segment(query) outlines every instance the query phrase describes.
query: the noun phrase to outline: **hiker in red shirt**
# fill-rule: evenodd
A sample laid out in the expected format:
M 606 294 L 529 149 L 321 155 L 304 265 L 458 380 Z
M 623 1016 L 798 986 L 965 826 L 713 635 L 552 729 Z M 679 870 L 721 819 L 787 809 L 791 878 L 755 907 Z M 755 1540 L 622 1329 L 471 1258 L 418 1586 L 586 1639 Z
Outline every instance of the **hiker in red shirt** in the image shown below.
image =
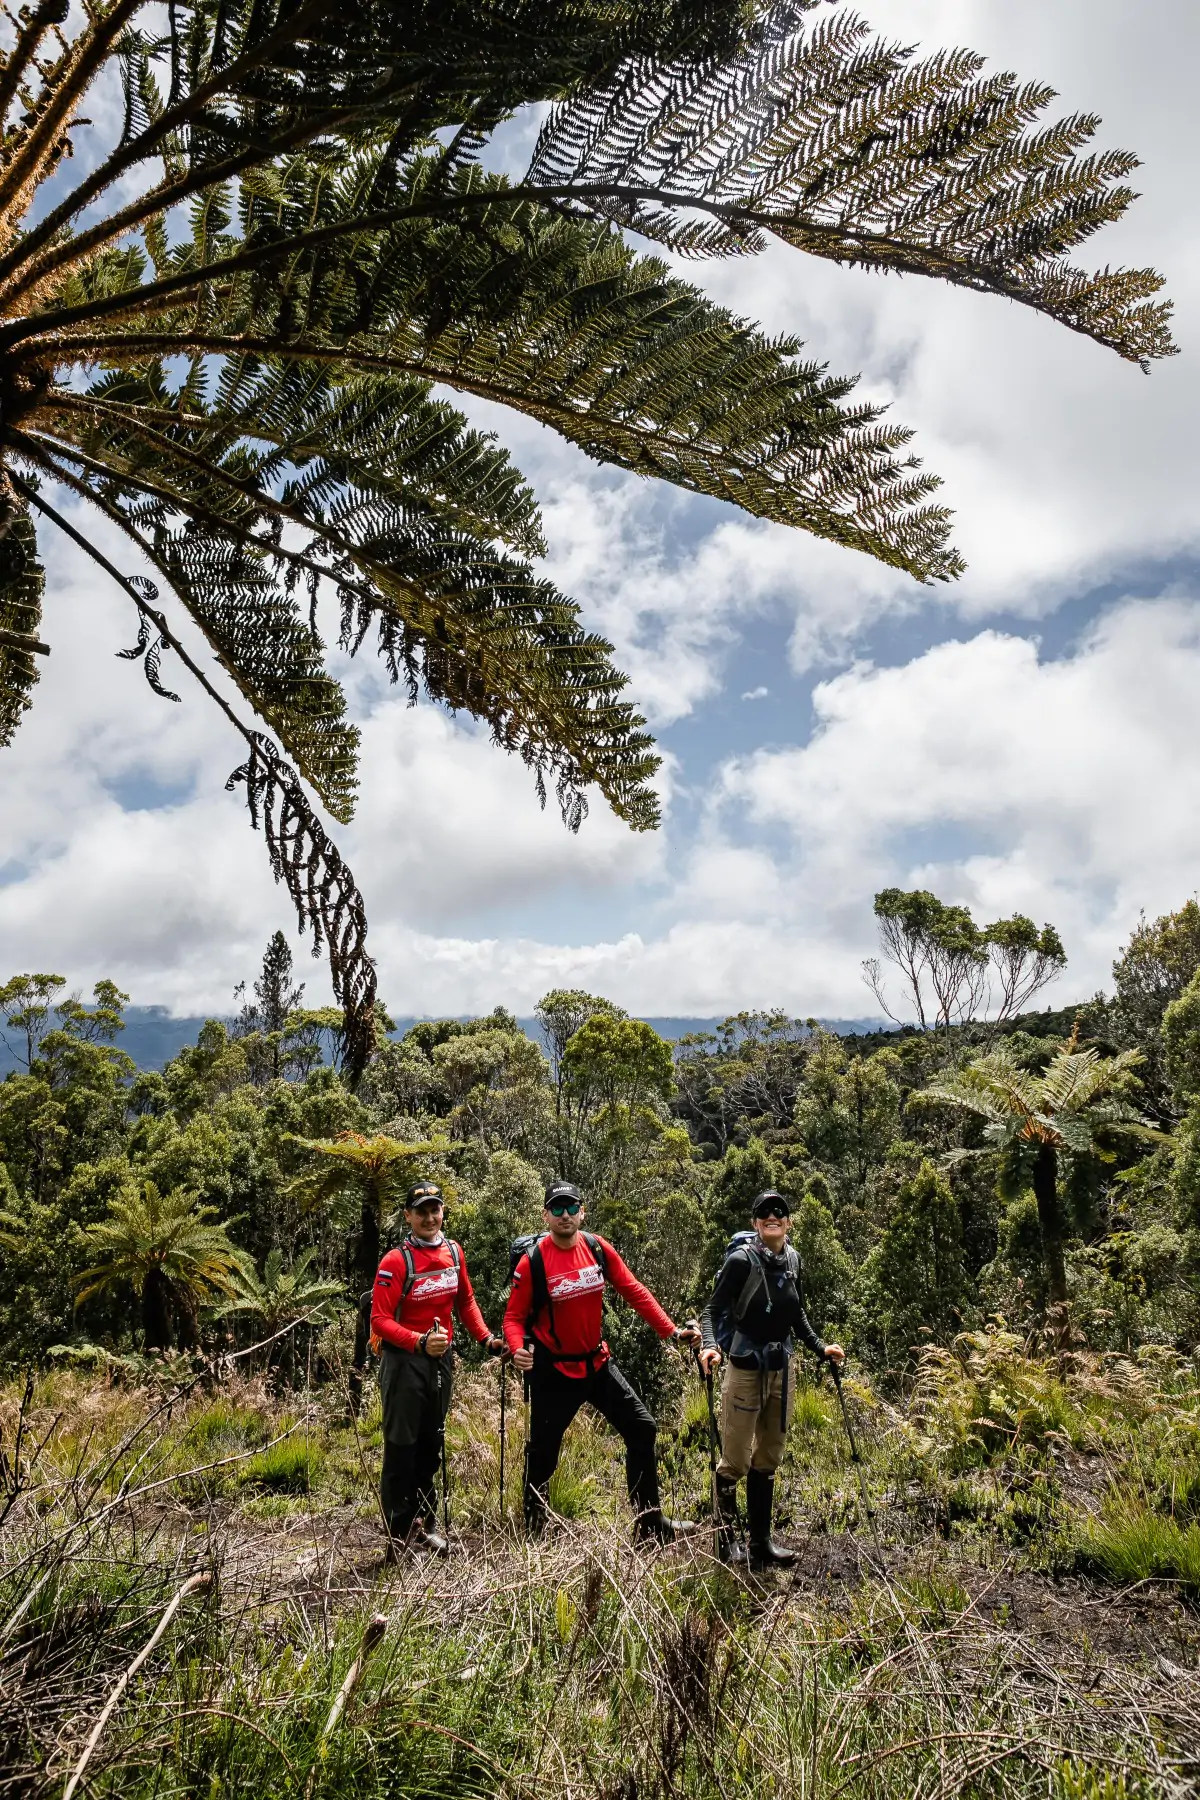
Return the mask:
M 461 1247 L 443 1235 L 443 1198 L 436 1184 L 424 1180 L 410 1188 L 404 1208 L 406 1233 L 400 1245 L 383 1256 L 374 1284 L 371 1311 L 371 1343 L 381 1354 L 380 1376 L 384 1443 L 380 1496 L 389 1536 L 388 1557 L 393 1561 L 399 1544 L 446 1555 L 448 1543 L 436 1530 L 436 1480 L 445 1418 L 451 1403 L 454 1315 L 471 1336 L 497 1354 L 503 1350 L 502 1341 L 490 1333 L 475 1299 Z
M 585 1214 L 579 1189 L 561 1181 L 546 1190 L 544 1216 L 547 1232 L 518 1262 L 502 1327 L 516 1366 L 527 1373 L 531 1405 L 524 1497 L 526 1525 L 532 1533 L 543 1529 L 547 1512 L 547 1486 L 557 1464 L 566 1427 L 584 1403 L 593 1405 L 626 1442 L 628 1486 L 638 1537 L 668 1541 L 693 1527 L 663 1517 L 660 1502 L 653 1418 L 612 1359 L 602 1336 L 602 1302 L 609 1283 L 662 1338 L 699 1347 L 699 1326 L 676 1327 L 652 1295 L 632 1274 L 611 1244 L 582 1230 Z

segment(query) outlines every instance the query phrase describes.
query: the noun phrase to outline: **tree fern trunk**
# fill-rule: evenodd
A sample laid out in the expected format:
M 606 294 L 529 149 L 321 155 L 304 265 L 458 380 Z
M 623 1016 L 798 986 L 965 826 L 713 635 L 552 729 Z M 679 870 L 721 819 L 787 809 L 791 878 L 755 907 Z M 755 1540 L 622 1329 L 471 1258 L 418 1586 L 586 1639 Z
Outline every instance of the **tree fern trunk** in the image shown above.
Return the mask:
M 355 1263 L 355 1299 L 357 1306 L 354 1350 L 349 1382 L 349 1399 L 352 1413 L 357 1416 L 360 1406 L 369 1335 L 368 1324 L 360 1301 L 362 1293 L 373 1284 L 379 1262 L 380 1236 L 378 1213 L 370 1199 L 363 1199 L 358 1247 Z
M 1033 1170 L 1033 1184 L 1047 1274 L 1051 1307 L 1061 1309 L 1060 1316 L 1065 1320 L 1067 1289 L 1064 1250 L 1064 1230 L 1057 1186 L 1057 1150 L 1053 1144 L 1043 1143 L 1039 1147 Z
M 146 1350 L 165 1350 L 171 1348 L 170 1291 L 168 1279 L 158 1267 L 151 1267 L 146 1276 L 141 1295 L 144 1344 Z

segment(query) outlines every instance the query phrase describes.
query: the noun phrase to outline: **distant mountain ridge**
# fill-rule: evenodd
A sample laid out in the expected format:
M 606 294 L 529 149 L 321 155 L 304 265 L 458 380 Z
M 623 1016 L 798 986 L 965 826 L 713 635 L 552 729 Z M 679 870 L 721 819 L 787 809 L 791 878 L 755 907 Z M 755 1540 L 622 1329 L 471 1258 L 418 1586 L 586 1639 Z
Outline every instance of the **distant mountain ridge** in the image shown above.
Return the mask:
M 116 1041 L 141 1069 L 160 1069 L 184 1047 L 194 1043 L 208 1016 L 173 1016 L 165 1006 L 129 1006 L 125 1012 L 126 1028 Z M 714 1031 L 723 1021 L 723 1017 L 647 1017 L 646 1022 L 663 1037 L 673 1041 L 693 1033 Z M 821 1019 L 826 1028 L 845 1036 L 887 1029 L 886 1022 L 877 1018 L 851 1020 Z M 23 1066 L 0 1040 L 0 1077 Z M 537 1041 L 542 1041 L 537 1019 L 529 1017 L 520 1020 L 523 1029 Z M 434 1015 L 416 1015 L 395 1020 L 398 1034 L 402 1034 L 420 1019 Z

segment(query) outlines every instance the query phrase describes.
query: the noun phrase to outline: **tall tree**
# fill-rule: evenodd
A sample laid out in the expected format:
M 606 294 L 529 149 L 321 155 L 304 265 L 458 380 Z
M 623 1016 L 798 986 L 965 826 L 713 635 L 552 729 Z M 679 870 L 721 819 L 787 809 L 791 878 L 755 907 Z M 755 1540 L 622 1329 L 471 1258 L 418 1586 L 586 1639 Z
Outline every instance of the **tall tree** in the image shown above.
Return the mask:
M 1115 990 L 1110 1019 L 1118 1043 L 1141 1050 L 1147 1061 L 1147 1083 L 1153 1106 L 1169 1116 L 1172 1110 L 1168 1086 L 1172 1078 L 1165 1059 L 1163 1031 L 1165 1017 L 1172 1004 L 1180 1000 L 1200 968 L 1200 904 L 1193 898 L 1176 911 L 1148 921 L 1143 914 L 1112 969 Z
M 962 1327 L 962 1308 L 967 1297 L 960 1215 L 947 1179 L 931 1161 L 923 1160 L 902 1184 L 880 1239 L 865 1261 L 858 1284 L 859 1328 L 866 1342 L 874 1341 L 889 1365 L 903 1365 L 919 1346 L 923 1333 L 943 1342 Z
M 957 49 L 920 60 L 846 11 L 816 12 L 817 0 L 447 0 L 173 0 L 164 19 L 158 0 L 38 0 L 20 15 L 0 68 L 0 339 L 5 372 L 0 461 L 0 741 L 10 737 L 33 689 L 43 583 L 38 530 L 51 523 L 110 574 L 138 616 L 129 650 L 166 699 L 161 659 L 170 650 L 243 740 L 238 782 L 301 919 L 327 947 L 354 1071 L 373 1044 L 375 983 L 360 892 L 306 792 L 342 821 L 354 807 L 358 739 L 327 663 L 315 603 L 323 582 L 337 590 L 343 646 L 356 652 L 372 632 L 392 677 L 485 721 L 497 743 L 521 755 L 577 827 L 591 786 L 637 830 L 656 823 L 653 748 L 604 644 L 534 566 L 543 544 L 533 494 L 501 448 L 430 391 L 433 383 L 523 411 L 596 457 L 860 549 L 927 582 L 959 573 L 945 514 L 896 427 L 787 338 L 771 340 L 623 241 L 624 228 L 690 257 L 755 254 L 772 237 L 820 258 L 946 281 L 1026 305 L 1142 365 L 1173 349 L 1154 271 L 1076 268 L 1069 254 L 1130 205 L 1130 154 L 1085 151 L 1098 123 L 1090 114 L 1044 122 L 1052 94 Z M 483 168 L 487 138 L 522 106 L 550 102 L 529 169 L 514 183 Z M 84 117 L 98 90 L 120 79 L 124 117 L 106 137 Z M 165 587 L 207 647 L 197 655 L 159 600 Z M 98 547 L 99 524 L 131 555 L 125 568 Z M 77 524 L 62 499 L 86 503 Z
M 1146 1124 L 1129 1098 L 1137 1083 L 1134 1072 L 1143 1060 L 1140 1051 L 1128 1051 L 1107 1059 L 1091 1047 L 1080 1048 L 1075 1033 L 1040 1071 L 1023 1068 L 1009 1045 L 1003 1045 L 968 1064 L 948 1080 L 927 1087 L 922 1098 L 968 1112 L 984 1121 L 986 1139 L 1002 1152 L 1004 1186 L 1014 1191 L 1031 1186 L 1035 1197 L 1051 1305 L 1057 1310 L 1059 1329 L 1066 1329 L 1068 1295 L 1065 1256 L 1068 1223 L 1060 1192 L 1060 1159 L 1064 1153 L 1077 1158 L 1112 1160 L 1111 1137 L 1130 1132 L 1154 1141 L 1161 1136 Z
M 291 949 L 282 931 L 277 930 L 268 943 L 260 973 L 254 983 L 255 1002 L 251 1005 L 244 1001 L 245 986 L 242 982 L 234 991 L 235 1000 L 241 998 L 243 1002 L 233 1035 L 238 1037 L 260 1032 L 265 1037 L 269 1074 L 277 1080 L 283 1072 L 285 1059 L 284 1035 L 290 1017 L 300 1005 L 306 988 L 303 983 L 293 984 L 293 961 Z
M 948 1027 L 989 1015 L 993 1030 L 1016 1014 L 1066 966 L 1066 956 L 1057 930 L 1047 923 L 1040 932 L 1032 920 L 1020 913 L 979 929 L 966 906 L 945 904 L 928 890 L 906 891 L 894 888 L 876 893 L 874 907 L 884 956 L 898 969 L 922 1030 Z M 899 1022 L 886 997 L 881 963 L 875 958 L 863 962 L 865 980 L 888 1017 Z
M 832 1174 L 838 1185 L 840 1198 L 866 1210 L 872 1173 L 884 1162 L 899 1127 L 902 1094 L 897 1080 L 898 1058 L 886 1049 L 869 1058 L 848 1054 L 836 1034 L 822 1030 L 815 1034 L 813 1052 L 806 1067 L 804 1086 L 795 1108 L 795 1125 L 810 1156 Z

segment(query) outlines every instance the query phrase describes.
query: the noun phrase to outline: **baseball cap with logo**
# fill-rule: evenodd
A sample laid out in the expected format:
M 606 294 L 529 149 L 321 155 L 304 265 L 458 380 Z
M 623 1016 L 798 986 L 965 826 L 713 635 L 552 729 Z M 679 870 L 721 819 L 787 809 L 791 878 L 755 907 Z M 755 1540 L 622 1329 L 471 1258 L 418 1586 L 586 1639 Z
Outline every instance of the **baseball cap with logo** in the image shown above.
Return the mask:
M 428 1204 L 441 1202 L 443 1198 L 441 1191 L 437 1184 L 429 1180 L 415 1182 L 408 1190 L 405 1201 L 405 1210 L 417 1210 Z

